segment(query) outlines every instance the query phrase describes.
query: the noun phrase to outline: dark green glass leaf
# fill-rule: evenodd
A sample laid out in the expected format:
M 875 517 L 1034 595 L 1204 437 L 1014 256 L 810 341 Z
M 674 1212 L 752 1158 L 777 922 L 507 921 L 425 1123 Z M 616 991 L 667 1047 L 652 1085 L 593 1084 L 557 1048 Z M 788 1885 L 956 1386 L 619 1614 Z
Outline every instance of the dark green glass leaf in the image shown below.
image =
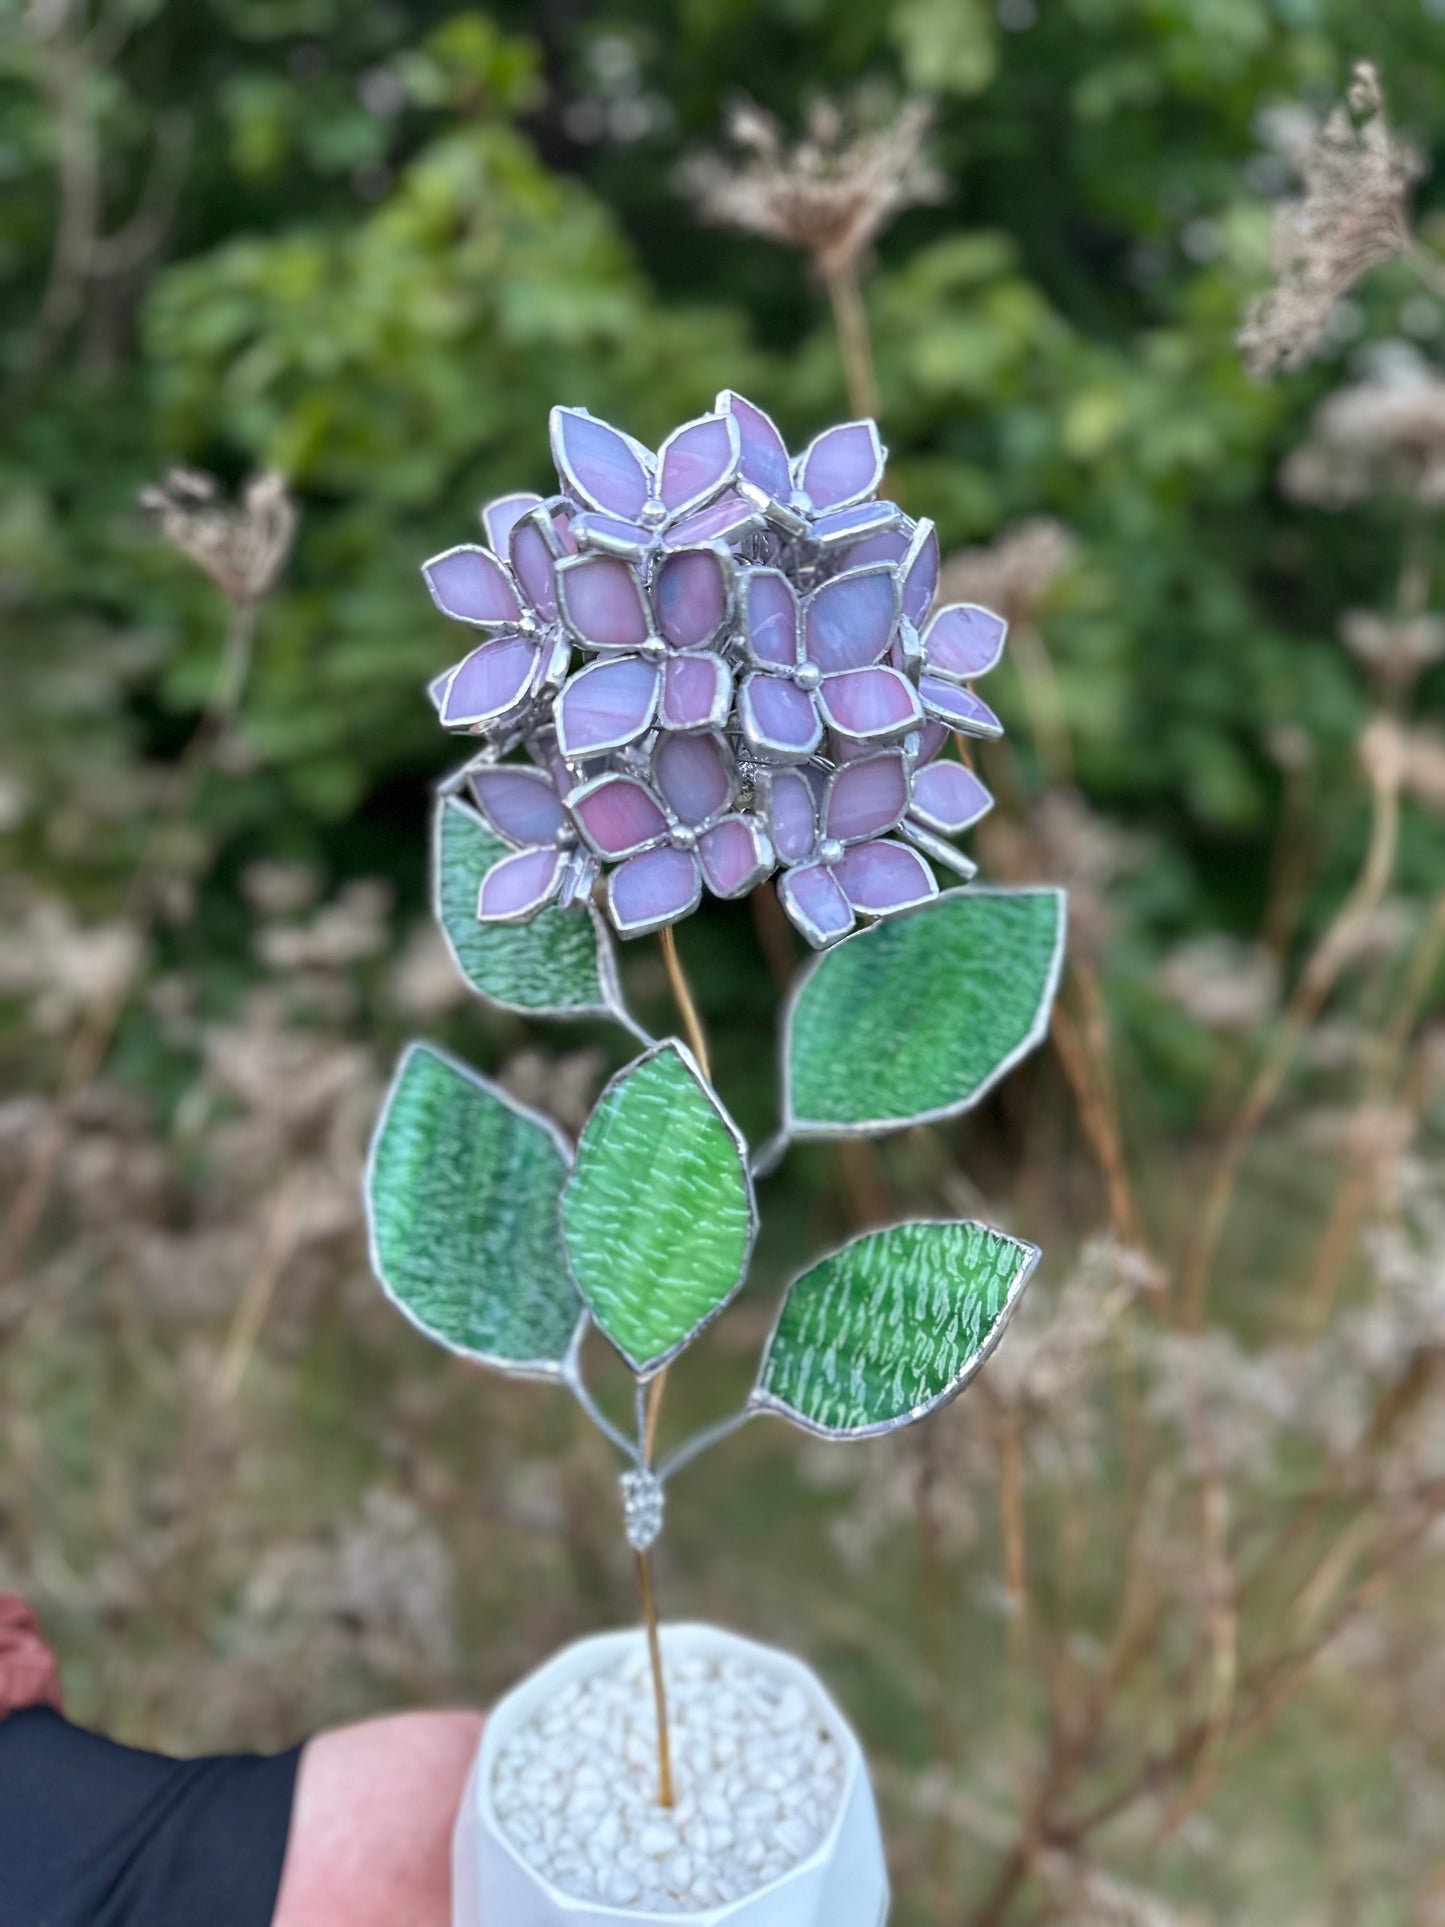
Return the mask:
M 675 1041 L 660 1045 L 622 1071 L 604 1090 L 579 1140 L 575 1169 L 562 1194 L 562 1235 L 573 1277 L 595 1321 L 635 1371 L 646 1377 L 661 1367 L 724 1307 L 742 1283 L 756 1230 L 754 1201 L 741 1138 L 687 1051 Z
M 525 924 L 483 926 L 475 916 L 482 875 L 510 850 L 471 807 L 453 795 L 438 799 L 434 824 L 434 899 L 436 913 L 457 966 L 472 988 L 507 1009 L 541 1015 L 606 1014 L 633 1026 L 622 1007 L 611 935 L 594 908 L 545 909 Z
M 373 1268 L 388 1295 L 425 1334 L 448 1348 L 501 1370 L 551 1375 L 559 1370 L 583 1315 L 562 1251 L 557 1218 L 559 1197 L 570 1166 L 569 1148 L 557 1128 L 475 1074 L 429 1046 L 411 1045 L 401 1059 L 373 1141 L 365 1184 Z
M 991 1352 L 1039 1255 L 1037 1248 L 973 1222 L 905 1224 L 862 1236 L 805 1272 L 788 1288 L 751 1403 L 755 1409 L 774 1410 L 812 1431 L 832 1437 L 855 1438 L 886 1432 L 918 1420 L 959 1392 Z
M 1046 1035 L 1063 952 L 1065 898 L 1057 889 L 1001 891 L 972 887 L 949 891 L 918 910 L 877 924 L 827 951 L 809 969 L 794 995 L 784 1026 L 784 1130 L 789 1137 L 883 1132 L 968 1109 Z

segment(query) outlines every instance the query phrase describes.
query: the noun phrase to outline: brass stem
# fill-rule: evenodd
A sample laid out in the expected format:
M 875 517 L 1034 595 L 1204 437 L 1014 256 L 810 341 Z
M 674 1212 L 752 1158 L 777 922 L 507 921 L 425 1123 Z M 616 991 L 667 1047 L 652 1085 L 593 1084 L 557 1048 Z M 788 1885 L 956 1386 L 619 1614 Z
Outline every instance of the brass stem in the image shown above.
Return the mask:
M 661 944 L 670 986 L 680 1015 L 689 1045 L 706 1079 L 710 1082 L 712 1074 L 706 1037 L 678 951 L 673 926 L 667 925 L 660 932 Z
M 650 1550 L 641 1550 L 637 1555 L 640 1596 L 652 1672 L 658 1739 L 658 1803 L 669 1810 L 676 1804 L 672 1770 L 668 1708 Z M 658 1423 L 667 1374 L 665 1368 L 649 1383 L 642 1445 L 645 1464 L 650 1467 L 653 1461 Z

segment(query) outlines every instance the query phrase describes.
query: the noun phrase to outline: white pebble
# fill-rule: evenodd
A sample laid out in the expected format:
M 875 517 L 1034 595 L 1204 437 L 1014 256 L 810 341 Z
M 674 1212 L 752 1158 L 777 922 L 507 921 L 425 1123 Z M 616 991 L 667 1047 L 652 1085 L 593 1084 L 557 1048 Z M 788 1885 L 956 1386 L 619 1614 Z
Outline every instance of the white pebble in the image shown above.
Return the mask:
M 531 1866 L 575 1899 L 683 1916 L 739 1900 L 782 1877 L 812 1853 L 836 1814 L 842 1787 L 842 1753 L 806 1692 L 789 1680 L 741 1658 L 717 1661 L 694 1655 L 668 1669 L 676 1792 L 675 1807 L 663 1810 L 656 1800 L 656 1736 L 651 1677 L 645 1656 L 637 1655 L 606 1673 L 567 1685 L 512 1736 L 497 1760 L 492 1789 L 494 1810 L 506 1835 Z

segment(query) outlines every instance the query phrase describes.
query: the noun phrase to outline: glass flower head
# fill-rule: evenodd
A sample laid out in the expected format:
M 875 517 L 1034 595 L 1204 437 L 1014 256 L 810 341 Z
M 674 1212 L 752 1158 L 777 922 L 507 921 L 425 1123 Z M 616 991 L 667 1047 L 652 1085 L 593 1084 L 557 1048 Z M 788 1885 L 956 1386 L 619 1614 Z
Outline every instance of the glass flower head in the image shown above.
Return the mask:
M 822 948 L 864 922 L 912 908 L 937 893 L 934 865 L 971 878 L 975 868 L 950 841 L 976 823 L 993 800 L 970 767 L 946 753 L 951 742 L 1002 735 L 1000 722 L 971 686 L 999 662 L 1007 626 L 972 604 L 934 608 L 940 550 L 934 526 L 879 498 L 887 457 L 872 421 L 828 428 L 793 457 L 766 413 L 727 390 L 711 412 L 674 429 L 655 452 L 582 409 L 555 408 L 550 433 L 560 493 L 507 495 L 482 511 L 487 545 L 464 544 L 434 557 L 423 570 L 436 606 L 483 638 L 430 688 L 443 726 L 483 739 L 467 779 L 481 811 L 508 849 L 483 877 L 477 914 L 484 923 L 525 921 L 549 904 L 582 906 L 597 897 L 624 938 L 656 930 L 691 913 L 704 895 L 742 897 L 777 872 L 781 905 L 808 942 Z

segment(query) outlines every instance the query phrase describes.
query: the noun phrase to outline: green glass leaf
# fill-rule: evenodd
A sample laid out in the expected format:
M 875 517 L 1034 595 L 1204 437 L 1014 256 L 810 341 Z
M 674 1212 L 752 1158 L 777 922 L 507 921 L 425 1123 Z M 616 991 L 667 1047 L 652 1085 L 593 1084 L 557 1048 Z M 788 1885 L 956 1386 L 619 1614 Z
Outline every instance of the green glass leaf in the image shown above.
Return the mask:
M 861 1438 L 897 1429 L 927 1415 L 962 1390 L 995 1346 L 1039 1254 L 1037 1248 L 973 1222 L 909 1223 L 862 1236 L 803 1273 L 788 1289 L 750 1403 L 753 1409 L 776 1411 L 814 1433 L 837 1438 Z
M 687 1050 L 669 1040 L 626 1067 L 603 1091 L 578 1143 L 575 1169 L 562 1194 L 562 1238 L 574 1280 L 592 1316 L 635 1372 L 646 1378 L 669 1362 L 730 1299 L 742 1284 L 756 1231 L 755 1207 L 743 1141 Z
M 539 1015 L 606 1014 L 637 1030 L 623 1006 L 611 936 L 595 908 L 547 908 L 525 924 L 482 925 L 475 914 L 483 873 L 510 850 L 474 809 L 453 795 L 438 800 L 434 821 L 434 907 L 456 965 L 474 990 L 507 1009 Z
M 787 1010 L 783 1035 L 784 1137 L 877 1133 L 962 1112 L 974 1104 L 1045 1036 L 1063 957 L 1065 895 L 1053 889 L 1007 891 L 970 887 L 949 891 L 913 913 L 880 922 L 823 953 L 804 975 Z
M 556 1376 L 584 1315 L 562 1253 L 557 1216 L 559 1195 L 571 1164 L 568 1144 L 556 1127 L 476 1074 L 429 1046 L 414 1044 L 403 1054 L 373 1139 L 365 1182 L 373 1270 L 390 1298 L 426 1336 L 456 1352 L 505 1372 Z

